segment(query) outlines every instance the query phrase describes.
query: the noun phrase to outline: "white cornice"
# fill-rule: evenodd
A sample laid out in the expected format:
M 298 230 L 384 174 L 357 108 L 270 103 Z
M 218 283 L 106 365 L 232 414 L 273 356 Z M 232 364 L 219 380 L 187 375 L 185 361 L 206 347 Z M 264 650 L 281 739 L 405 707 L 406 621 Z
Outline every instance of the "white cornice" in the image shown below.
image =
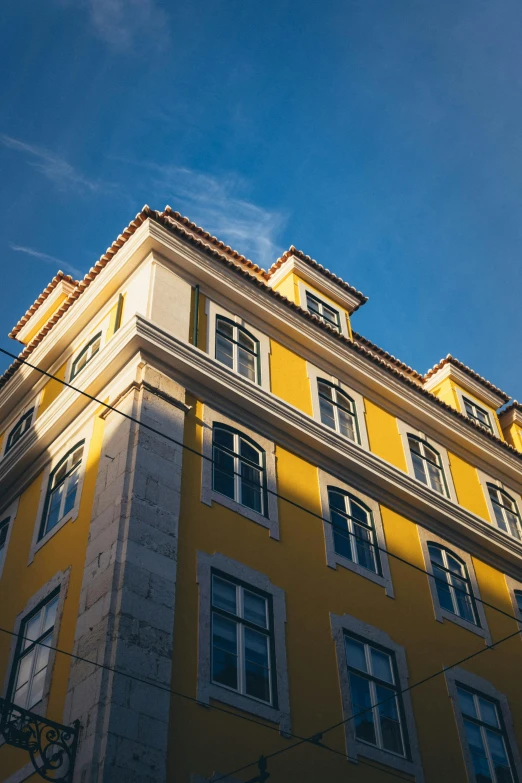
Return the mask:
M 522 544 L 452 501 L 439 495 L 375 455 L 339 435 L 269 392 L 243 379 L 200 350 L 177 339 L 141 316 L 135 316 L 89 365 L 89 373 L 83 376 L 81 388 L 96 396 L 106 393 L 108 385 L 137 355 L 156 360 L 191 391 L 233 417 L 342 480 L 349 481 L 353 486 L 409 519 L 433 530 L 516 578 L 522 578 Z M 26 439 L 0 466 L 0 494 L 6 496 L 30 481 L 36 469 L 46 457 L 46 449 L 57 432 L 62 432 L 90 402 L 78 392 L 67 388 L 42 416 L 36 436 Z
M 519 408 L 513 407 L 499 414 L 499 420 L 502 427 L 510 426 L 511 424 L 515 423 L 520 426 L 522 426 L 522 412 Z
M 46 369 L 66 353 L 72 341 L 92 316 L 93 309 L 99 309 L 147 256 L 153 250 L 179 274 L 192 283 L 199 283 L 202 293 L 236 311 L 252 324 L 317 366 L 323 367 L 363 395 L 432 437 L 450 450 L 484 470 L 513 485 L 517 491 L 522 492 L 522 460 L 515 454 L 510 452 L 464 419 L 460 419 L 438 403 L 350 345 L 339 340 L 284 304 L 250 279 L 223 265 L 176 236 L 154 221 L 147 220 L 118 252 L 103 272 L 91 285 L 30 356 L 29 362 Z M 4 419 L 16 406 L 23 404 L 24 396 L 32 391 L 41 374 L 23 365 L 0 392 L 0 410 Z
M 360 299 L 324 275 L 319 271 L 311 267 L 296 256 L 293 255 L 288 257 L 278 270 L 269 278 L 268 285 L 273 288 L 276 288 L 279 282 L 287 276 L 290 272 L 294 272 L 298 277 L 305 281 L 337 303 L 351 314 L 351 313 L 362 305 Z
M 478 399 L 485 403 L 495 410 L 505 403 L 504 399 L 494 392 L 486 387 L 450 362 L 448 362 L 442 368 L 428 378 L 423 387 L 430 391 L 443 381 L 448 378 L 472 394 Z

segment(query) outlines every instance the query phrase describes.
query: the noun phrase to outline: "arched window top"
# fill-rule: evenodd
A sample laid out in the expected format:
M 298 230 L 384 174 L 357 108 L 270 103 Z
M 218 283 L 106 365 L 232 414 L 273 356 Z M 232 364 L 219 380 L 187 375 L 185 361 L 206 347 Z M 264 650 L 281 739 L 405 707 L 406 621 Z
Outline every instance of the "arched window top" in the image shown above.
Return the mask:
M 6 441 L 5 454 L 16 444 L 31 427 L 34 410 L 34 406 L 23 414 L 22 414 L 9 433 Z
M 266 479 L 265 452 L 254 440 L 240 431 L 224 424 L 217 423 L 213 424 L 213 489 L 217 492 L 258 513 L 267 516 L 268 508 L 266 493 Z
M 414 470 L 415 478 L 441 494 L 448 496 L 448 491 L 440 454 L 431 444 L 415 435 L 408 433 L 407 437 Z
M 356 406 L 354 400 L 342 389 L 338 386 L 322 378 L 317 378 L 320 414 L 322 423 L 353 441 L 360 443 L 360 437 L 357 416 Z
M 521 538 L 521 526 L 520 513 L 516 501 L 503 489 L 489 482 L 487 486 L 495 517 L 495 520 L 499 528 L 510 535 L 520 540 Z
M 381 573 L 380 561 L 376 539 L 372 512 L 369 507 L 358 498 L 346 491 L 330 485 L 327 489 L 335 552 L 339 555 L 377 574 Z
M 81 371 L 94 357 L 99 351 L 101 346 L 102 334 L 100 331 L 85 345 L 78 355 L 73 361 L 71 368 L 70 378 L 71 380 L 78 375 Z
M 50 473 L 39 537 L 41 538 L 59 523 L 75 506 L 79 480 L 80 468 L 83 456 L 85 442 L 83 439 L 69 450 Z
M 475 602 L 467 566 L 461 558 L 451 550 L 441 544 L 429 541 L 427 544 L 431 563 L 432 571 L 436 586 L 438 598 L 441 608 L 475 625 L 480 625 L 476 609 Z
M 216 334 L 215 355 L 216 359 L 244 377 L 256 383 L 260 384 L 260 362 L 259 341 L 247 329 L 233 321 L 221 315 L 216 315 Z

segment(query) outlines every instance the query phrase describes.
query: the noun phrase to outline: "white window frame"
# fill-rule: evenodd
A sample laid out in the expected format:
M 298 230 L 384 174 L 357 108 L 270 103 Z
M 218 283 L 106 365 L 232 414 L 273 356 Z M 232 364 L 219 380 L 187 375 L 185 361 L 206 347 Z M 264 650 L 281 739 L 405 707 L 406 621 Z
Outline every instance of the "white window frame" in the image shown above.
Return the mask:
M 18 496 L 0 515 L 0 523 L 7 519 L 7 534 L 4 546 L 0 554 L 0 579 L 1 579 L 7 556 L 7 553 L 11 537 L 18 508 L 19 498 Z
M 279 540 L 279 535 L 278 507 L 276 494 L 277 490 L 275 450 L 275 444 L 257 433 L 245 427 L 239 422 L 224 416 L 205 404 L 203 408 L 203 448 L 201 501 L 207 505 L 212 506 L 214 502 L 226 507 L 269 530 L 270 537 Z M 213 424 L 224 424 L 238 431 L 253 440 L 265 453 L 266 509 L 266 515 L 260 513 L 241 504 L 233 499 L 216 492 L 213 488 Z
M 273 584 L 266 575 L 219 553 L 209 554 L 198 550 L 197 557 L 197 580 L 199 587 L 198 646 L 198 675 L 197 698 L 200 703 L 209 704 L 211 698 L 279 725 L 282 734 L 290 734 L 290 707 L 285 635 L 286 619 L 286 607 L 284 591 Z M 276 707 L 211 681 L 211 578 L 213 569 L 245 583 L 272 597 L 273 630 L 275 654 L 275 665 L 273 671 L 273 677 L 278 699 Z
M 13 454 L 17 454 L 20 449 L 25 449 L 27 442 L 27 435 L 33 430 L 37 417 L 39 404 L 41 399 L 42 393 L 40 392 L 36 397 L 31 399 L 25 406 L 14 415 L 10 417 L 9 423 L 4 431 L 0 452 L 0 458 L 9 457 Z M 17 442 L 6 452 L 7 443 L 9 435 L 19 421 L 31 408 L 34 409 L 30 426 Z
M 511 540 L 519 541 L 522 543 L 522 499 L 519 493 L 516 492 L 499 480 L 492 477 L 477 468 L 478 479 L 482 487 L 487 507 L 492 525 L 502 534 L 506 536 Z M 521 539 L 518 539 L 502 529 L 498 526 L 493 506 L 487 484 L 492 484 L 509 495 L 516 503 L 521 523 L 520 531 L 521 535 Z
M 517 743 L 509 704 L 506 696 L 495 688 L 488 680 L 458 667 L 445 671 L 445 676 L 449 697 L 451 701 L 456 722 L 462 752 L 469 783 L 476 783 L 476 778 L 473 769 L 473 763 L 467 740 L 463 717 L 459 705 L 457 689 L 457 682 L 481 693 L 486 697 L 495 700 L 500 708 L 515 770 L 518 780 L 522 780 L 522 763 Z
M 222 368 L 248 383 L 252 383 L 270 392 L 270 338 L 240 316 L 226 309 L 211 299 L 207 298 L 206 303 L 207 327 L 207 351 L 209 356 Z M 216 316 L 221 316 L 242 327 L 258 341 L 259 353 L 259 362 L 260 380 L 252 381 L 226 366 L 215 358 L 216 334 Z
M 366 424 L 365 413 L 365 406 L 364 397 L 357 391 L 345 383 L 339 378 L 328 372 L 324 371 L 307 361 L 307 373 L 310 383 L 313 417 L 328 433 L 335 434 L 345 442 L 348 441 L 360 446 L 369 452 L 369 443 Z M 318 387 L 318 380 L 323 379 L 344 392 L 352 399 L 354 403 L 359 437 L 359 441 L 353 441 L 335 430 L 323 424 L 321 420 L 320 403 Z
M 486 404 L 471 393 L 465 390 L 461 390 L 456 384 L 453 387 L 457 395 L 460 406 L 460 412 L 470 421 L 475 422 L 468 415 L 465 408 L 464 399 L 468 399 L 472 403 L 478 406 L 488 414 L 492 430 L 488 431 L 485 427 L 483 431 L 490 432 L 503 440 L 503 435 L 499 429 L 497 418 L 492 409 Z
M 350 335 L 347 320 L 347 316 L 344 308 L 324 294 L 317 291 L 300 279 L 298 279 L 298 287 L 300 307 L 307 312 L 311 312 L 308 309 L 306 294 L 308 293 L 316 299 L 323 302 L 331 308 L 339 313 L 339 333 L 350 340 Z
M 506 584 L 510 597 L 513 608 L 513 612 L 519 623 L 520 630 L 522 630 L 522 612 L 517 601 L 515 592 L 522 593 L 522 581 L 516 580 L 509 576 L 505 575 Z
M 77 518 L 79 513 L 91 439 L 94 426 L 94 415 L 89 422 L 80 428 L 66 432 L 50 447 L 51 457 L 50 461 L 42 473 L 39 504 L 29 557 L 28 565 L 34 560 L 35 555 L 47 542 L 51 538 L 69 522 L 74 522 Z M 65 514 L 55 526 L 39 539 L 39 535 L 45 510 L 45 503 L 50 475 L 53 470 L 69 450 L 82 439 L 84 441 L 83 452 L 74 506 Z
M 438 622 L 442 623 L 447 620 L 485 639 L 487 644 L 491 645 L 492 641 L 481 597 L 472 557 L 468 553 L 446 540 L 417 524 L 417 529 L 424 560 L 425 569 L 428 573 L 428 581 L 435 618 Z M 480 626 L 474 624 L 442 607 L 439 601 L 436 580 L 434 576 L 428 546 L 429 542 L 437 544 L 455 554 L 466 565 L 469 581 Z
M 319 468 L 318 474 L 325 541 L 326 560 L 327 566 L 335 570 L 340 566 L 374 582 L 384 588 L 387 596 L 394 599 L 394 592 L 386 547 L 386 543 L 380 507 L 379 503 Z M 381 568 L 381 574 L 373 572 L 350 560 L 337 553 L 335 549 L 333 532 L 332 528 L 328 492 L 329 486 L 354 496 L 371 510 L 376 541 L 378 549 L 376 553 L 379 559 Z
M 335 645 L 344 724 L 346 751 L 349 760 L 357 763 L 359 755 L 407 774 L 414 776 L 416 783 L 423 783 L 424 778 L 410 692 L 406 690 L 408 686 L 408 671 L 404 647 L 394 642 L 386 632 L 346 614 L 342 616 L 330 613 L 332 635 Z M 370 644 L 374 643 L 394 654 L 398 680 L 397 684 L 401 693 L 405 725 L 411 758 L 403 757 L 361 741 L 356 738 L 354 722 L 350 719 L 353 713 L 344 637 L 346 632 L 355 634 Z
M 87 338 L 79 349 L 74 354 L 71 358 L 68 370 L 68 378 L 69 382 L 73 382 L 83 371 L 99 354 L 104 346 L 104 331 L 100 328 Z M 89 355 L 84 366 L 73 375 L 73 368 L 75 363 L 85 351 Z M 99 338 L 100 343 L 97 351 L 93 354 L 89 351 Z
M 448 498 L 457 504 L 458 502 L 452 476 L 447 449 L 439 443 L 435 441 L 425 433 L 409 425 L 403 421 L 397 418 L 397 425 L 402 440 L 408 475 L 418 484 L 424 487 L 438 496 Z M 436 450 L 440 456 L 446 485 L 448 492 L 443 494 L 439 493 L 428 484 L 425 484 L 416 478 L 409 444 L 408 435 L 411 435 L 426 442 L 429 446 Z
M 3 682 L 2 696 L 6 699 L 15 663 L 15 655 L 17 647 L 18 637 L 22 624 L 27 616 L 40 604 L 55 591 L 59 590 L 59 598 L 53 632 L 52 639 L 50 643 L 50 647 L 57 647 L 65 600 L 67 593 L 71 568 L 57 573 L 29 599 L 22 611 L 17 614 L 13 629 L 14 636 L 12 638 L 8 664 Z M 56 650 L 50 649 L 42 698 L 38 703 L 31 707 L 31 711 L 43 716 L 46 714 L 47 706 L 52 683 L 53 673 L 56 656 Z

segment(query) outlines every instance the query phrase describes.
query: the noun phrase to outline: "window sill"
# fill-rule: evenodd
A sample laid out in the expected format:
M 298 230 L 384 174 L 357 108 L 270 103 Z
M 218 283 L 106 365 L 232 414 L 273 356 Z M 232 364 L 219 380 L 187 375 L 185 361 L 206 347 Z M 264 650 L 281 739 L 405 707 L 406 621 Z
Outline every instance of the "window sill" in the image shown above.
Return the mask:
M 393 589 L 391 585 L 391 581 L 382 576 L 338 554 L 334 551 L 332 555 L 328 557 L 328 566 L 334 570 L 337 570 L 337 565 L 377 584 L 385 589 L 387 595 L 392 598 L 394 597 Z
M 69 522 L 74 522 L 78 515 L 78 508 L 75 507 L 69 512 L 50 530 L 41 538 L 36 541 L 31 548 L 28 561 L 28 565 L 32 563 L 37 552 L 60 530 Z
M 212 489 L 210 493 L 210 498 L 202 497 L 202 502 L 210 506 L 215 502 L 260 525 L 269 530 L 270 537 L 279 540 L 279 532 L 277 523 L 271 520 L 262 514 L 253 510 L 226 496 L 219 493 Z
M 489 632 L 483 628 L 462 618 L 439 606 L 440 617 L 435 618 L 442 623 L 446 620 L 455 624 L 485 639 L 486 644 L 491 645 L 491 638 Z
M 221 686 L 215 683 L 209 683 L 199 690 L 203 692 L 198 693 L 198 699 L 206 704 L 212 699 L 257 716 L 277 725 L 282 723 L 282 716 L 280 711 L 272 706 L 229 689 Z

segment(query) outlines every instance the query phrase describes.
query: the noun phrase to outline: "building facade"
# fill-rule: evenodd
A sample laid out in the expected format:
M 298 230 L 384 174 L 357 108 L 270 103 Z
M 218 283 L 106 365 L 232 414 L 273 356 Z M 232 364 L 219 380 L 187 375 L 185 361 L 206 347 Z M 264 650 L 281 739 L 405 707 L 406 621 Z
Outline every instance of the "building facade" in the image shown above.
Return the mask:
M 81 282 L 59 272 L 10 334 L 25 347 L 0 380 L 0 782 L 62 780 L 77 783 L 188 783 L 252 781 L 380 781 L 522 783 L 522 641 L 522 406 L 450 355 L 423 376 L 354 332 L 351 320 L 367 297 L 293 246 L 266 272 L 168 207 L 161 213 L 145 207 Z

